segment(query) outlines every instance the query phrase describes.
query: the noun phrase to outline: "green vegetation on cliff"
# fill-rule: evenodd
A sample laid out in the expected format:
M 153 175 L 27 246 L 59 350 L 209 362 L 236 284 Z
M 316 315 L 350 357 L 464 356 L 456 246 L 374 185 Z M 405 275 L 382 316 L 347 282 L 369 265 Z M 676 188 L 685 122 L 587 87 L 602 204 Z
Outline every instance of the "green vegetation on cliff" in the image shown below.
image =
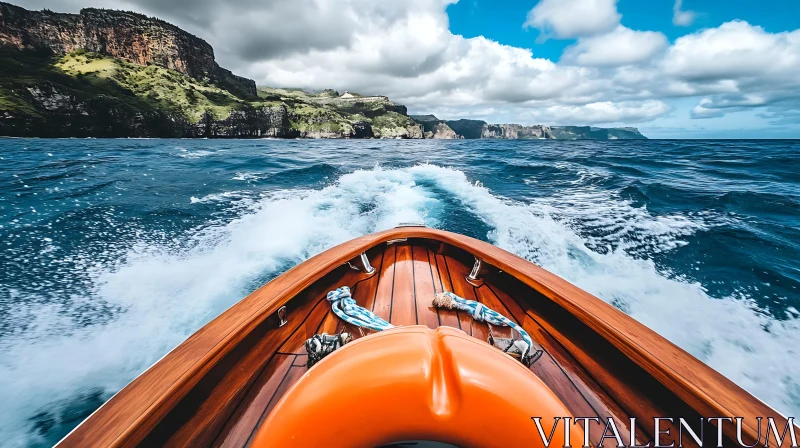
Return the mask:
M 422 128 L 406 114 L 406 106 L 399 105 L 382 96 L 364 96 L 348 92 L 344 96 L 329 88 L 319 93 L 313 93 L 300 89 L 284 89 L 260 87 L 258 93 L 260 98 L 280 102 L 288 106 L 292 127 L 303 137 L 402 138 L 422 138 Z
M 83 77 L 88 80 L 110 80 L 157 108 L 176 114 L 181 114 L 191 123 L 198 123 L 207 113 L 216 119 L 223 119 L 228 117 L 232 111 L 251 103 L 240 99 L 227 91 L 205 81 L 199 81 L 181 73 L 154 65 L 141 66 L 116 59 L 82 51 L 76 51 L 59 59 L 55 66 L 66 74 L 77 77 Z
M 566 140 L 580 140 L 584 139 L 603 140 L 630 139 L 648 139 L 639 132 L 637 128 L 630 127 L 620 128 L 602 128 L 586 126 L 553 126 L 551 128 L 555 138 Z
M 0 47 L 0 135 L 55 137 L 265 137 L 360 138 L 382 137 L 418 138 L 422 136 L 421 127 L 404 114 L 406 109 L 382 97 L 339 97 L 333 90 L 315 94 L 295 89 L 258 89 L 258 97 L 239 96 L 206 79 L 198 80 L 183 73 L 153 64 L 140 65 L 111 57 L 79 50 L 60 56 L 42 51 L 22 51 Z
M 0 49 L 0 135 L 49 137 L 54 136 L 122 136 L 132 133 L 135 127 L 144 127 L 150 130 L 147 135 L 170 136 L 169 117 L 151 103 L 133 94 L 114 81 L 93 75 L 70 75 L 57 68 L 58 58 L 43 52 L 22 52 L 15 50 Z
M 489 124 L 482 120 L 463 119 L 455 120 L 441 120 L 432 115 L 411 115 L 413 119 L 422 125 L 426 132 L 431 131 L 436 125 L 445 124 L 458 135 L 466 139 L 484 139 L 488 138 L 515 139 L 536 139 L 583 140 L 648 139 L 637 130 L 637 128 L 630 127 L 618 128 L 604 128 L 585 126 L 551 126 L 541 125 L 523 126 L 515 124 Z

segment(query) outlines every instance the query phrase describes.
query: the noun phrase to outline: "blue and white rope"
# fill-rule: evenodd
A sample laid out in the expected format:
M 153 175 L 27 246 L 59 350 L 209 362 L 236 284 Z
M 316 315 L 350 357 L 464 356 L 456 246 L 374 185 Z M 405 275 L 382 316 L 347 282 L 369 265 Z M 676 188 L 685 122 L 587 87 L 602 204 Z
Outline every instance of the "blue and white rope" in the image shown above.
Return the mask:
M 327 294 L 327 299 L 331 304 L 333 312 L 339 317 L 345 321 L 356 326 L 367 328 L 378 331 L 389 329 L 395 327 L 370 311 L 358 305 L 354 299 L 352 299 L 349 287 L 343 286 Z
M 534 346 L 531 338 L 525 330 L 515 322 L 495 311 L 478 302 L 465 299 L 450 292 L 442 292 L 434 300 L 434 306 L 439 307 L 455 308 L 467 312 L 476 320 L 486 322 L 493 325 L 510 327 L 518 333 L 526 346 L 521 349 L 522 360 L 526 359 L 531 355 Z M 358 305 L 351 295 L 349 287 L 344 286 L 327 293 L 327 299 L 331 304 L 333 312 L 340 318 L 353 325 L 378 331 L 394 328 L 393 325 L 366 309 Z M 443 302 L 440 298 L 446 298 L 448 303 Z
M 436 295 L 439 296 L 446 296 L 450 301 L 448 308 L 456 308 L 471 314 L 473 319 L 486 322 L 493 325 L 510 327 L 519 333 L 526 346 L 522 352 L 522 360 L 526 359 L 532 352 L 534 346 L 530 335 L 520 326 L 515 322 L 495 311 L 478 302 L 465 299 L 456 295 L 451 292 L 444 292 Z M 434 306 L 438 307 L 442 305 L 440 301 L 434 299 Z

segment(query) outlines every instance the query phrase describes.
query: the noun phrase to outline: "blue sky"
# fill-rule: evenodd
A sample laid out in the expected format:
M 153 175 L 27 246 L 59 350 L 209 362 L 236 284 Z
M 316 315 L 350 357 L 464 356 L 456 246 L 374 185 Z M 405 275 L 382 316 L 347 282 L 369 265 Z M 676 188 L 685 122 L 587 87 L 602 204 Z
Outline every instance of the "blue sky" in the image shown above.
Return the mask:
M 800 138 L 800 0 L 227 0 L 23 0 L 20 6 L 70 12 L 91 6 L 137 11 L 169 21 L 210 42 L 221 65 L 266 86 L 348 90 L 370 95 L 385 95 L 407 107 L 411 114 L 434 114 L 443 119 L 473 118 L 495 123 L 613 126 L 635 126 L 654 138 Z
M 622 17 L 622 25 L 639 30 L 656 30 L 665 34 L 669 40 L 673 41 L 680 36 L 706 28 L 716 27 L 728 21 L 739 19 L 762 27 L 769 33 L 800 29 L 800 0 L 762 0 L 758 1 L 744 0 L 683 0 L 683 9 L 696 12 L 693 24 L 683 27 L 672 24 L 674 0 L 620 0 L 616 6 Z M 533 50 L 534 56 L 558 60 L 566 47 L 577 39 L 552 39 L 537 43 L 541 31 L 523 26 L 527 12 L 535 5 L 536 1 L 516 0 L 503 1 L 491 0 L 461 0 L 447 7 L 447 13 L 450 20 L 450 30 L 465 37 L 484 36 L 504 44 Z

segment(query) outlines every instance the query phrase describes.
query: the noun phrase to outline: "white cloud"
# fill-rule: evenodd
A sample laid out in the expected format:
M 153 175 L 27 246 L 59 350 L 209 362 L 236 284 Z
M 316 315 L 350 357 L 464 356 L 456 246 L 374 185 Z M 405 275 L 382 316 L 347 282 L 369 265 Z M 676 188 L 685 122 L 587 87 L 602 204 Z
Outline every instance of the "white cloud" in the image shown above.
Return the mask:
M 707 107 L 712 101 L 708 98 L 704 98 L 696 106 L 692 108 L 691 113 L 692 118 L 699 119 L 715 118 L 723 116 L 725 113 L 721 109 L 717 108 L 711 108 Z
M 558 124 L 569 124 L 577 122 L 590 124 L 597 123 L 634 123 L 652 120 L 670 111 L 670 107 L 662 101 L 655 100 L 640 102 L 616 102 L 608 101 L 591 103 L 584 105 L 576 106 L 556 105 L 545 108 L 540 114 L 542 118 L 547 117 L 550 122 Z
M 539 29 L 546 35 L 552 35 L 559 38 L 568 38 L 595 35 L 611 31 L 619 24 L 621 17 L 616 8 L 617 0 L 541 0 L 528 14 L 525 26 Z
M 655 55 L 667 47 L 668 43 L 666 36 L 659 32 L 645 31 L 634 31 L 619 24 L 611 33 L 579 39 L 576 44 L 567 48 L 561 60 L 580 65 L 595 66 L 617 66 L 633 64 L 649 60 Z
M 682 10 L 682 4 L 683 0 L 675 0 L 673 8 L 673 24 L 677 26 L 690 26 L 693 22 L 696 14 L 692 11 L 685 10 L 687 11 Z
M 690 80 L 727 79 L 741 79 L 755 76 L 763 78 L 787 78 L 797 79 L 796 73 L 800 73 L 800 31 L 777 33 L 769 33 L 760 27 L 751 25 L 743 21 L 731 21 L 723 24 L 719 27 L 680 37 L 669 50 L 663 63 L 665 72 Z
M 692 117 L 704 118 L 747 109 L 782 103 L 782 108 L 788 111 L 796 110 L 800 98 L 800 30 L 773 34 L 743 21 L 732 21 L 715 28 L 705 30 L 679 38 L 667 52 L 660 64 L 660 70 L 676 84 L 685 86 L 691 95 L 706 95 L 692 111 Z

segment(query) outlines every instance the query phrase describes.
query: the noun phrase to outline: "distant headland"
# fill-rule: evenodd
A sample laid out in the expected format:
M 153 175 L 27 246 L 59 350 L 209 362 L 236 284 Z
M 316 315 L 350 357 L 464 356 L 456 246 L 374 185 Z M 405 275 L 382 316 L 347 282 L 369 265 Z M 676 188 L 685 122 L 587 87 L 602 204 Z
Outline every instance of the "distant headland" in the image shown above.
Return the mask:
M 213 49 L 207 42 L 164 21 L 136 13 L 88 8 L 74 14 L 29 10 L 0 1 L 0 136 L 35 137 L 122 137 L 297 138 L 510 139 L 645 139 L 636 128 L 600 128 L 584 126 L 564 126 L 492 124 L 477 120 L 442 120 L 432 115 L 409 115 L 405 106 L 392 102 L 387 96 L 362 96 L 356 93 L 330 90 L 311 92 L 303 90 L 260 87 L 252 80 L 235 75 L 217 64 Z

